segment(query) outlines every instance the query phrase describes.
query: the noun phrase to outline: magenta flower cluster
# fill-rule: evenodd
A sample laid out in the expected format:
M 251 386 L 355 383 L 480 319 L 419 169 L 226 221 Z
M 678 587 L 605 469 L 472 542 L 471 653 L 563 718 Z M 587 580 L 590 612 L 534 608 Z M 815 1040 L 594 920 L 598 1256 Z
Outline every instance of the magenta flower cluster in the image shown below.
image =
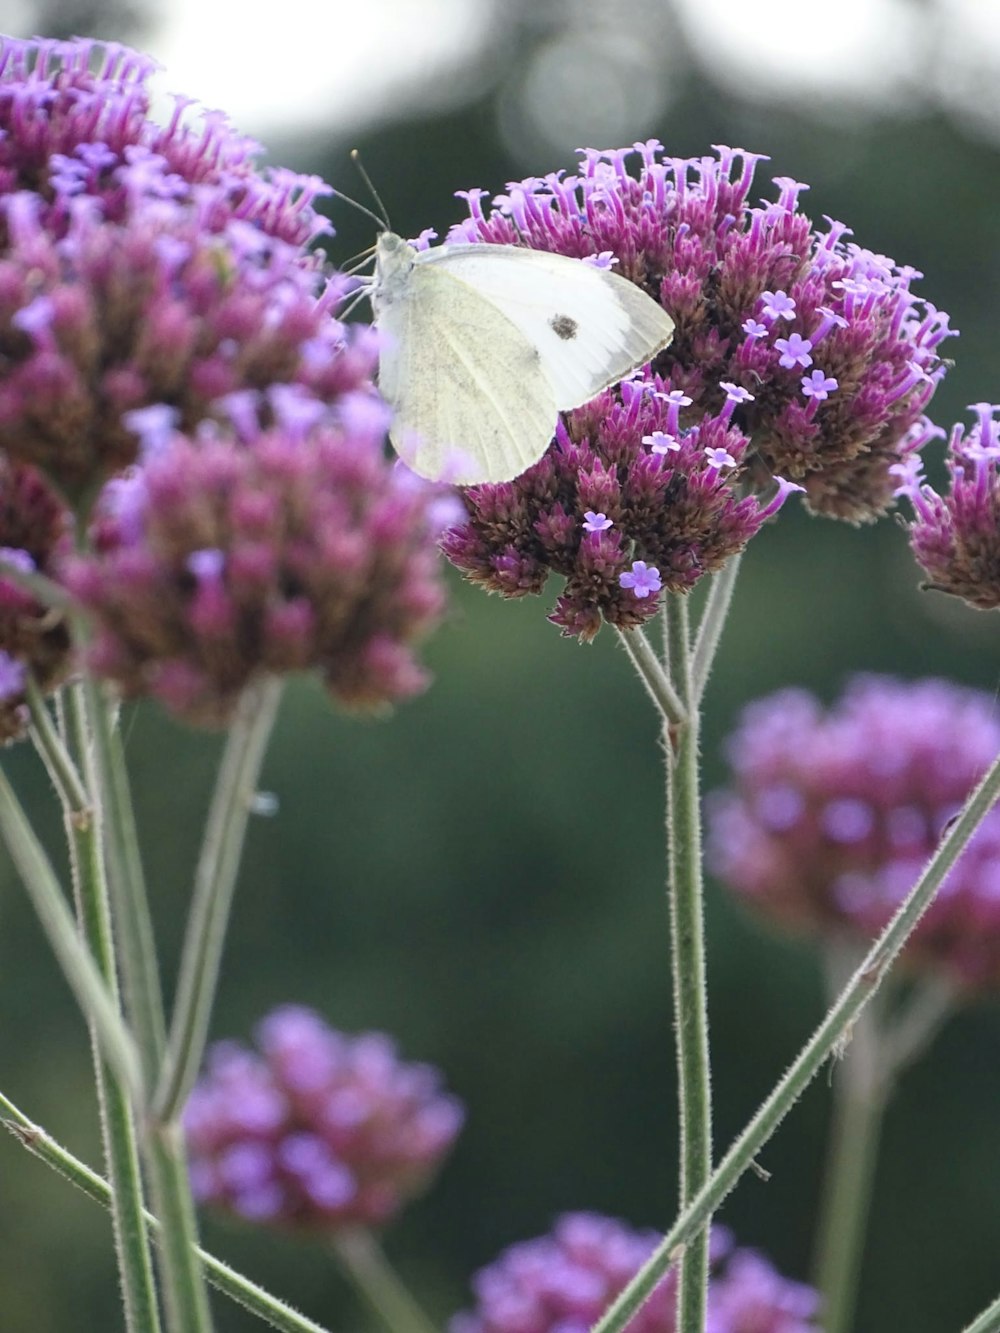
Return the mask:
M 148 404 L 170 404 L 180 429 L 192 430 L 227 392 L 291 381 L 323 385 L 343 334 L 325 312 L 333 293 L 325 294 L 308 241 L 329 227 L 311 206 L 323 183 L 286 172 L 261 173 L 253 163 L 257 145 L 236 133 L 217 112 L 190 119 L 188 102 L 180 97 L 164 129 L 148 119 L 151 60 L 121 46 L 88 42 L 20 41 L 4 38 L 0 55 L 0 337 L 5 371 L 0 379 L 0 427 L 8 456 L 41 466 L 71 498 L 137 459 L 138 440 L 125 415 Z
M 752 206 L 749 200 L 759 156 L 725 147 L 701 159 L 672 159 L 653 141 L 614 151 L 584 151 L 578 173 L 515 182 L 484 211 L 482 190 L 467 191 L 469 219 L 452 229 L 449 239 L 523 245 L 617 265 L 617 271 L 654 295 L 676 322 L 674 341 L 654 362 L 666 387 L 687 397 L 680 423 L 685 429 L 719 413 L 733 385 L 748 395 L 733 419 L 770 473 L 803 484 L 813 510 L 852 521 L 874 518 L 890 504 L 893 483 L 888 469 L 898 461 L 905 435 L 919 420 L 943 371 L 937 348 L 949 332 L 947 318 L 909 290 L 918 272 L 849 242 L 849 228 L 832 220 L 821 232 L 798 207 L 804 184 L 777 177 L 778 199 Z
M 508 598 L 539 592 L 552 572 L 567 580 L 551 619 L 567 633 L 589 640 L 605 621 L 627 630 L 655 615 L 661 590 L 682 591 L 738 553 L 795 486 L 814 511 L 855 522 L 879 517 L 892 502 L 893 467 L 914 450 L 914 434 L 944 369 L 936 349 L 949 332 L 947 318 L 910 292 L 916 272 L 850 243 L 843 223 L 818 232 L 798 206 L 803 185 L 780 177 L 778 200 L 752 207 L 748 202 L 758 156 L 721 147 L 714 158 L 673 159 L 652 142 L 610 152 L 585 151 L 579 172 L 514 183 L 485 210 L 482 190 L 465 192 L 470 216 L 449 233 L 450 241 L 522 245 L 612 265 L 659 301 L 675 321 L 675 337 L 646 373 L 561 418 L 552 447 L 541 462 L 511 483 L 475 487 L 466 492 L 467 520 L 446 536 L 444 552 L 469 579 Z M 750 494 L 778 480 L 778 492 L 768 504 Z
M 655 1249 L 660 1237 L 650 1232 L 638 1232 L 613 1219 L 585 1212 L 562 1216 L 550 1235 L 514 1245 L 472 1279 L 477 1307 L 452 1319 L 449 1333 L 586 1333 Z M 761 1256 L 746 1249 L 733 1249 L 729 1236 L 718 1228 L 712 1235 L 713 1276 L 710 1281 L 706 1333 L 816 1333 L 817 1297 L 813 1289 L 784 1278 Z M 627 1333 L 675 1333 L 676 1279 L 672 1270 L 626 1326 Z
M 657 377 L 629 380 L 560 420 L 553 446 L 542 459 L 514 482 L 469 488 L 464 494 L 468 518 L 445 533 L 441 549 L 471 581 L 509 598 L 541 592 L 551 572 L 565 577 L 565 587 L 550 618 L 568 635 L 591 640 L 605 622 L 626 630 L 643 624 L 658 612 L 660 590 L 684 591 L 739 551 L 783 502 L 788 489 L 783 483 L 769 504 L 737 493 L 733 480 L 744 471 L 747 437 L 732 424 L 733 411 L 746 396 L 732 385 L 722 411 L 683 431 L 679 420 L 690 399 Z
M 385 411 L 367 395 L 342 401 L 337 424 L 312 425 L 311 399 L 303 422 L 299 395 L 273 406 L 276 425 L 257 434 L 253 409 L 248 441 L 226 435 L 168 439 L 140 470 L 107 485 L 93 525 L 94 551 L 66 562 L 65 582 L 95 620 L 96 630 L 86 654 L 93 672 L 115 682 L 125 696 L 152 695 L 188 720 L 208 725 L 226 722 L 242 692 L 257 676 L 315 669 L 338 701 L 363 710 L 422 690 L 427 678 L 413 656 L 413 646 L 435 625 L 444 606 L 427 487 L 384 459 Z
M 455 1098 L 441 1091 L 439 1074 L 427 1065 L 400 1062 L 391 1039 L 377 1032 L 351 1036 L 334 1031 L 309 1009 L 291 1006 L 274 1011 L 257 1029 L 257 1052 L 228 1041 L 210 1049 L 207 1070 L 191 1095 L 184 1118 L 195 1198 L 251 1222 L 322 1231 L 383 1225 L 429 1182 L 460 1131 L 464 1112 Z
M 926 588 L 956 595 L 981 610 L 1000 608 L 1000 423 L 996 420 L 997 406 L 986 403 L 974 404 L 975 421 L 968 433 L 960 423 L 953 427 L 948 442 L 948 491 L 941 495 L 924 480 L 917 450 L 894 469 L 899 482 L 897 493 L 910 501 L 914 515 L 908 531 L 914 556 L 927 577 Z M 936 432 L 926 431 L 927 439 Z
M 339 700 L 368 707 L 411 694 L 424 683 L 412 646 L 437 620 L 444 602 L 436 568 L 435 490 L 391 465 L 383 452 L 387 413 L 371 384 L 378 349 L 372 330 L 340 324 L 331 314 L 345 283 L 309 245 L 328 226 L 312 205 L 327 188 L 316 178 L 256 168 L 257 148 L 216 113 L 195 113 L 181 97 L 163 128 L 149 119 L 149 59 L 110 43 L 2 40 L 0 54 L 0 432 L 11 468 L 38 468 L 28 485 L 52 487 L 52 501 L 86 529 L 80 556 L 67 563 L 48 560 L 44 572 L 67 583 L 94 620 L 88 664 L 128 695 L 152 694 L 192 722 L 225 723 L 243 687 L 264 673 L 317 669 Z M 0 510 L 0 547 L 37 566 L 51 524 L 36 534 Z M 0 649 L 24 669 L 37 667 L 0 620 Z
M 785 689 L 747 707 L 726 747 L 732 777 L 729 787 L 708 797 L 708 862 L 720 880 L 743 899 L 785 924 L 867 938 L 879 933 L 914 884 L 946 826 L 1000 750 L 1000 721 L 993 696 L 938 680 L 908 681 L 861 675 L 829 709 L 804 690 Z M 993 808 L 950 873 L 903 955 L 911 966 L 930 966 L 967 988 L 1000 985 L 1000 808 Z

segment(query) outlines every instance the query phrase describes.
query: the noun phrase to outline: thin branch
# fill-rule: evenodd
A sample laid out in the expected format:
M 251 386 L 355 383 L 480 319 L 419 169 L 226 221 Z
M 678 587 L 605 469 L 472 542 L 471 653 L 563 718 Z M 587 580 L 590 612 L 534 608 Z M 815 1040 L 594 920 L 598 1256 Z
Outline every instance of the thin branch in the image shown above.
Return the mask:
M 4 1096 L 0 1093 L 0 1123 L 28 1150 L 106 1209 L 111 1207 L 111 1189 L 106 1181 L 64 1148 L 43 1129 L 35 1124 Z M 212 1284 L 236 1302 L 282 1333 L 329 1333 L 323 1327 L 295 1310 L 199 1247 L 197 1253 Z M 146 1210 L 144 1217 L 153 1234 L 159 1238 L 161 1228 L 157 1219 Z
M 136 1096 L 142 1086 L 141 1065 L 136 1047 L 82 938 L 52 866 L 6 776 L 0 770 L 0 834 L 8 849 L 59 964 L 85 1015 L 93 1022 L 106 1057 Z
M 177 1117 L 194 1081 L 203 1053 L 218 979 L 230 910 L 256 784 L 279 704 L 282 684 L 271 678 L 245 696 L 229 732 L 200 853 L 180 969 L 177 998 L 159 1086 L 153 1099 L 156 1119 L 167 1124 Z
M 856 1018 L 873 995 L 933 900 L 938 889 L 987 813 L 1000 798 L 1000 758 L 996 759 L 942 839 L 928 865 L 887 926 L 873 944 L 850 981 L 800 1053 L 721 1160 L 705 1186 L 681 1212 L 650 1259 L 631 1280 L 594 1327 L 593 1333 L 620 1333 L 673 1265 L 678 1251 L 702 1231 L 804 1091 L 829 1058 L 849 1037 Z M 996 1333 L 990 1324 L 982 1323 L 966 1333 Z
M 698 627 L 692 658 L 692 676 L 694 697 L 699 701 L 704 693 L 724 626 L 727 618 L 742 559 L 742 552 L 731 557 L 719 572 L 713 575 L 711 585 Z
M 649 696 L 668 725 L 676 725 L 685 719 L 685 709 L 663 666 L 640 628 L 631 630 L 617 630 L 619 640 L 633 664 Z

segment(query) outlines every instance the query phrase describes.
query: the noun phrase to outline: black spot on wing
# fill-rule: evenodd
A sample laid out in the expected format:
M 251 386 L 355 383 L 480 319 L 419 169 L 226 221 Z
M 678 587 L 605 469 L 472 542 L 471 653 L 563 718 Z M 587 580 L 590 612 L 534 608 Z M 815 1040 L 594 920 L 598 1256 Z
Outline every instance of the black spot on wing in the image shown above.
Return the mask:
M 578 323 L 567 315 L 558 314 L 549 319 L 549 325 L 560 339 L 568 341 L 574 339 L 578 330 Z

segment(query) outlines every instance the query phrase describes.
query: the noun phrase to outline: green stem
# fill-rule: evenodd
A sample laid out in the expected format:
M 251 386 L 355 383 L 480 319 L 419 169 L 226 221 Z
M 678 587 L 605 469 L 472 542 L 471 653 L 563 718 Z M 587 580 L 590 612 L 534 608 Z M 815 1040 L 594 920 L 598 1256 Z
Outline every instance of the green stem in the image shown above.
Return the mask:
M 885 1112 L 898 1076 L 923 1050 L 955 1006 L 955 986 L 937 977 L 919 981 L 905 1004 L 888 1013 L 892 997 L 883 992 L 859 1015 L 844 1053 L 835 1070 L 833 1118 L 830 1149 L 821 1207 L 815 1263 L 816 1283 L 823 1297 L 824 1333 L 848 1333 L 853 1325 L 880 1135 Z M 853 942 L 844 948 L 837 942 L 828 952 L 831 1000 L 835 998 L 857 963 L 860 948 Z
M 112 1192 L 107 1182 L 64 1148 L 0 1093 L 0 1123 L 29 1151 L 106 1209 L 112 1206 Z M 282 1333 L 328 1333 L 324 1328 L 247 1279 L 200 1247 L 197 1252 L 213 1285 L 233 1300 Z M 147 1211 L 142 1215 L 154 1236 L 159 1236 L 161 1229 L 157 1219 Z
M 680 1204 L 682 1209 L 702 1189 L 711 1172 L 711 1099 L 703 909 L 702 846 L 699 788 L 699 712 L 690 671 L 688 604 L 685 597 L 671 594 L 665 601 L 667 656 L 672 683 L 687 720 L 666 730 L 667 816 L 674 1007 L 680 1102 Z M 704 1333 L 708 1278 L 708 1229 L 691 1240 L 681 1261 L 678 1288 L 678 1333 Z
M 832 1133 L 818 1229 L 816 1283 L 822 1295 L 824 1333 L 848 1333 L 853 1324 L 863 1247 L 874 1180 L 880 1133 L 893 1073 L 885 1068 L 880 1015 L 885 1006 L 883 994 L 860 1013 L 852 1029 L 849 1042 L 835 1069 Z M 856 949 L 851 969 L 845 970 L 839 957 L 830 958 L 831 996 L 835 999 L 857 962 Z
M 674 686 L 641 629 L 618 630 L 619 641 L 627 653 L 650 697 L 666 722 L 671 725 L 681 722 L 685 715 L 685 710 Z
M 113 724 L 110 706 L 93 679 L 84 681 L 84 692 L 106 822 L 106 847 L 114 913 L 114 922 L 127 1011 L 137 1038 L 147 1087 L 155 1086 L 165 1048 L 165 1026 L 158 968 L 127 772 L 119 732 Z M 184 1149 L 183 1134 L 179 1125 L 146 1118 L 142 1142 L 154 1206 L 162 1228 L 160 1275 L 169 1333 L 211 1333 L 212 1321 L 204 1275 L 197 1255 L 197 1228 Z
M 160 1083 L 153 1101 L 156 1120 L 169 1123 L 179 1115 L 201 1063 L 217 984 L 229 915 L 255 788 L 280 699 L 281 684 L 274 678 L 247 692 L 229 732 L 216 785 L 197 868 L 180 969 L 177 996 Z
M 143 1191 L 135 1127 L 128 1089 L 103 1057 L 93 1022 L 89 1023 L 103 1145 L 111 1187 L 113 1229 L 126 1324 L 129 1333 L 159 1333 L 160 1326 L 149 1241 L 143 1206 Z M 88 794 L 36 688 L 28 691 L 33 740 L 60 792 L 72 871 L 77 914 L 86 941 L 115 1005 L 119 1005 L 102 845 L 100 811 Z M 79 707 L 78 687 L 69 687 L 69 713 L 76 732 L 78 755 L 86 757 L 87 743 Z
M 698 627 L 692 659 L 692 674 L 694 697 L 700 701 L 706 686 L 719 642 L 728 614 L 742 559 L 742 552 L 729 559 L 720 571 L 713 575 L 709 592 Z
M 126 1011 L 139 1044 L 144 1080 L 150 1089 L 154 1088 L 165 1044 L 163 1002 L 150 911 L 121 740 L 111 716 L 111 708 L 94 679 L 86 678 L 82 686 L 94 756 L 94 766 L 104 799 L 106 852 Z
M 944 879 L 986 814 L 1000 797 L 1000 758 L 996 759 L 941 840 L 933 857 L 887 926 L 872 945 L 849 982 L 805 1046 L 734 1142 L 701 1190 L 681 1212 L 650 1259 L 632 1279 L 594 1327 L 591 1333 L 619 1333 L 635 1314 L 685 1248 L 707 1225 L 709 1220 L 746 1171 L 827 1059 L 847 1040 L 853 1026 L 929 906 Z M 973 1333 L 993 1333 L 987 1323 Z
M 963 1333 L 1000 1333 L 1000 1298 L 998 1298 L 963 1330 Z
M 909 1001 L 886 1025 L 882 1035 L 882 1047 L 886 1065 L 894 1074 L 906 1068 L 920 1056 L 955 1009 L 958 997 L 956 985 L 944 977 L 922 977 Z
M 31 721 L 31 736 L 36 749 L 43 762 L 55 788 L 64 812 L 76 812 L 78 816 L 87 820 L 92 819 L 91 799 L 80 773 L 53 720 L 42 694 L 34 680 L 29 676 L 26 689 L 26 699 Z
M 0 770 L 0 834 L 8 849 L 63 973 L 85 1015 L 92 1021 L 105 1056 L 130 1088 L 138 1089 L 142 1083 L 139 1054 L 91 954 L 84 944 L 55 872 L 6 776 Z
M 333 1239 L 333 1249 L 345 1274 L 372 1310 L 391 1333 L 437 1333 L 434 1326 L 388 1263 L 377 1241 L 371 1232 L 360 1228 L 340 1233 Z

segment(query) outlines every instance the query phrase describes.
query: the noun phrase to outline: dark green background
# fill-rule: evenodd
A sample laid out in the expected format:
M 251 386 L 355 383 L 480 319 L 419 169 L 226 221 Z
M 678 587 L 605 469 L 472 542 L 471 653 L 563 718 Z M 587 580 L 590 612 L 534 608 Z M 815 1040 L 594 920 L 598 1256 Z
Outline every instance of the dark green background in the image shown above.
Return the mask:
M 543 1232 L 562 1209 L 594 1208 L 649 1227 L 674 1217 L 676 1134 L 663 879 L 662 774 L 653 712 L 609 633 L 588 649 L 562 640 L 544 618 L 551 596 L 514 605 L 488 599 L 455 579 L 451 615 L 426 652 L 437 682 L 389 721 L 359 722 L 334 713 L 313 683 L 296 683 L 287 695 L 262 785 L 280 796 L 280 815 L 253 825 L 213 1030 L 217 1036 L 245 1036 L 266 1009 L 290 999 L 313 1004 L 342 1029 L 381 1028 L 396 1035 L 406 1055 L 436 1062 L 468 1107 L 468 1127 L 436 1187 L 387 1234 L 386 1248 L 439 1321 L 467 1302 L 467 1276 L 512 1241 Z M 743 103 L 735 89 L 709 84 L 692 64 L 659 134 L 673 154 L 698 154 L 723 141 L 771 153 L 757 195 L 773 173 L 811 182 L 808 210 L 846 220 L 860 243 L 925 271 L 920 291 L 949 312 L 963 336 L 945 349 L 957 362 L 933 404 L 941 425 L 963 416 L 966 403 L 1000 395 L 995 346 L 1000 178 L 997 150 L 933 114 L 874 122 Z M 807 519 L 793 505 L 752 544 L 706 705 L 706 786 L 721 781 L 720 742 L 744 701 L 791 682 L 831 696 L 856 669 L 946 677 L 996 690 L 998 621 L 921 594 L 902 533 L 891 520 L 863 531 Z M 1000 1007 L 985 1001 L 956 1017 L 903 1084 L 887 1118 L 857 1330 L 954 1333 L 1000 1289 Z M 817 960 L 808 946 L 767 935 L 711 885 L 708 908 L 717 1147 L 725 1147 L 820 1018 L 822 999 Z M 16 1147 L 0 1140 L 0 1331 L 110 1330 L 118 1326 L 108 1228 L 103 1214 Z M 0 1088 L 82 1156 L 97 1163 L 98 1147 L 85 1032 L 9 866 L 0 871 Z M 481 100 L 438 118 L 413 117 L 357 139 L 399 231 L 410 235 L 459 215 L 450 193 L 571 162 L 511 162 L 497 138 L 494 87 L 484 85 Z M 126 730 L 168 976 L 172 971 L 218 740 L 174 726 L 154 708 L 129 711 Z M 771 1182 L 749 1176 L 726 1206 L 723 1220 L 791 1275 L 807 1277 L 830 1094 L 822 1078 L 761 1156 Z M 358 1327 L 362 1319 L 324 1249 L 205 1222 L 207 1244 L 332 1328 Z M 272 160 L 321 173 L 354 192 L 344 144 L 272 144 Z M 59 822 L 33 756 L 22 746 L 3 757 L 54 847 Z M 371 241 L 371 227 L 336 207 L 340 259 Z M 219 1326 L 230 1333 L 258 1326 L 220 1298 Z M 532 40 L 529 26 L 508 57 L 519 61 Z

